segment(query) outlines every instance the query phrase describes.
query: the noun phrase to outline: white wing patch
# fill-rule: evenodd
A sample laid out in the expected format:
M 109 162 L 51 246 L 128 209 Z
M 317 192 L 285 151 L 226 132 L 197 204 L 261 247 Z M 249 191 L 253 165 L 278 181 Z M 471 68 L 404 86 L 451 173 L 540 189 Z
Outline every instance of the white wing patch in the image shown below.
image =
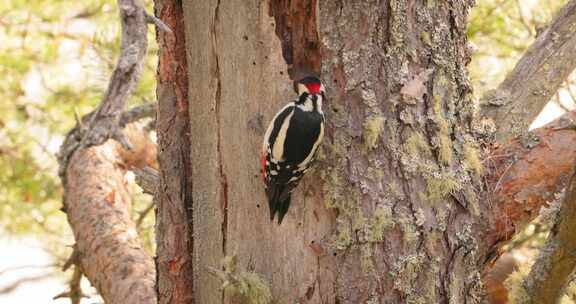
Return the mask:
M 272 157 L 277 161 L 281 161 L 285 158 L 283 157 L 284 149 L 284 145 L 290 121 L 294 113 L 293 109 L 289 115 L 285 118 L 279 131 L 273 146 L 272 149 Z
M 262 149 L 263 154 L 264 153 L 270 153 L 269 140 L 269 138 L 271 134 L 274 127 L 274 123 L 278 116 L 287 108 L 291 106 L 294 106 L 295 102 L 290 102 L 277 112 L 271 121 L 265 133 Z

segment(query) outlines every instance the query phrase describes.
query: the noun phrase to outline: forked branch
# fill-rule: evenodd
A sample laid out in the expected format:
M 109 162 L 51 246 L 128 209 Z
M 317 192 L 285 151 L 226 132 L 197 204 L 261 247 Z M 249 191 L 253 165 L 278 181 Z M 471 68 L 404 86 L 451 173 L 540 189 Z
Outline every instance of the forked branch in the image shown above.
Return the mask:
M 502 143 L 527 131 L 529 125 L 536 117 L 576 66 L 576 7 L 576 0 L 571 0 L 563 7 L 544 32 L 539 35 L 536 40 L 526 52 L 506 78 L 496 89 L 488 93 L 484 98 L 481 112 L 483 116 L 494 119 L 497 127 L 496 139 Z

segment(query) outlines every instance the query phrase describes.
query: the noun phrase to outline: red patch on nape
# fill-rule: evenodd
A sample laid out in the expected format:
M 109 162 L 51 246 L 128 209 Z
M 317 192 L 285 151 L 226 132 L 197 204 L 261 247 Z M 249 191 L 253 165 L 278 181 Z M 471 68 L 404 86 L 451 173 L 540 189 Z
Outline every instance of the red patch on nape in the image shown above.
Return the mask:
M 319 83 L 308 83 L 310 84 L 306 84 L 306 86 L 310 94 L 318 94 L 320 92 L 321 84 Z

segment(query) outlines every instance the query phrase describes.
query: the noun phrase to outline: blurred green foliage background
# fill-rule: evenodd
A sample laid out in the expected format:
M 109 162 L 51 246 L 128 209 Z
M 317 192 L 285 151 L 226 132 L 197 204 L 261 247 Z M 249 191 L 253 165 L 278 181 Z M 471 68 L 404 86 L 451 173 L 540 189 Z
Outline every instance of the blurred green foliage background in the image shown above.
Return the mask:
M 59 0 L 39 1 L 5 0 L 0 2 L 0 230 L 2 236 L 29 235 L 39 239 L 58 261 L 67 259 L 73 239 L 64 213 L 60 211 L 63 191 L 57 174 L 58 168 L 56 155 L 65 135 L 75 124 L 75 115 L 81 116 L 93 110 L 102 97 L 119 52 L 120 25 L 115 1 L 107 0 L 67 1 Z M 136 91 L 130 101 L 130 105 L 140 104 L 145 100 L 152 101 L 155 97 L 155 75 L 157 47 L 155 41 L 153 28 L 149 32 L 149 53 L 142 78 Z M 153 216 L 148 216 L 142 225 L 142 232 L 148 247 L 152 251 Z M 151 200 L 134 186 L 135 211 L 145 210 Z M 147 10 L 152 11 L 152 1 L 146 1 Z
M 0 236 L 14 238 L 29 236 L 38 239 L 60 264 L 69 256 L 74 239 L 61 210 L 63 193 L 57 173 L 56 153 L 65 135 L 75 124 L 75 115 L 83 115 L 91 111 L 100 101 L 119 52 L 119 25 L 115 1 L 105 0 L 72 1 L 56 0 L 30 1 L 18 0 L 2 0 L 0 7 Z M 470 66 L 470 74 L 478 99 L 488 90 L 495 88 L 533 41 L 539 32 L 566 1 L 562 0 L 480 0 L 472 11 L 468 32 L 476 51 Z M 142 79 L 131 101 L 132 105 L 155 99 L 155 75 L 157 47 L 152 28 L 149 32 L 149 54 Z M 517 238 L 523 242 L 513 243 L 510 250 L 538 248 L 545 236 L 547 225 L 536 222 Z M 557 113 L 570 108 L 574 95 L 570 89 L 574 81 L 572 77 L 551 103 Z M 153 253 L 153 212 L 149 212 L 139 229 L 148 248 Z M 150 205 L 151 199 L 133 185 L 135 218 Z M 146 0 L 147 11 L 152 12 L 152 0 Z

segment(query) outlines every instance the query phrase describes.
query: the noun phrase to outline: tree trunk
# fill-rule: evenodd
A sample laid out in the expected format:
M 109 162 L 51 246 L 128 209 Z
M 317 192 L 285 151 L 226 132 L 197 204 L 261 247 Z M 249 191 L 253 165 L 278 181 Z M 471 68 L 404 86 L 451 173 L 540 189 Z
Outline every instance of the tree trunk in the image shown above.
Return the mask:
M 157 30 L 157 39 L 160 49 L 157 76 L 158 84 L 157 88 L 158 104 L 157 129 L 159 151 L 158 158 L 161 169 L 159 189 L 155 197 L 157 205 L 156 220 L 157 266 L 157 290 L 159 303 L 191 303 L 193 295 L 192 262 L 192 225 L 191 221 L 192 193 L 190 178 L 190 146 L 188 106 L 188 96 L 184 31 L 182 6 L 178 1 L 166 0 L 155 0 L 155 15 L 172 29 L 172 33 Z
M 163 67 L 183 67 L 183 52 L 175 52 L 173 65 L 159 65 L 160 156 L 164 180 L 159 197 L 166 196 L 158 211 L 159 245 L 158 269 L 160 301 L 180 303 L 193 296 L 194 303 L 268 303 L 267 292 L 270 287 L 274 303 L 480 303 L 483 290 L 480 274 L 499 241 L 509 238 L 516 224 L 531 217 L 544 200 L 530 201 L 529 211 L 512 219 L 492 208 L 506 203 L 492 198 L 493 193 L 506 192 L 516 200 L 518 192 L 508 193 L 515 178 L 503 185 L 502 171 L 485 175 L 477 136 L 485 133 L 472 119 L 474 108 L 466 66 L 470 58 L 465 32 L 467 14 L 474 1 L 391 1 L 242 0 L 182 1 L 185 31 L 186 51 L 188 90 L 188 103 L 178 93 L 184 92 L 177 81 L 185 77 L 163 78 Z M 328 91 L 326 137 L 315 169 L 307 175 L 294 193 L 292 206 L 281 227 L 270 223 L 258 159 L 265 126 L 281 106 L 293 98 L 289 72 L 304 67 L 321 73 Z M 191 288 L 174 299 L 169 286 Z M 156 0 L 161 5 L 179 5 L 178 1 Z M 518 150 L 524 157 L 533 150 Z M 170 265 L 178 265 L 177 272 L 171 272 Z M 188 106 L 188 114 L 182 112 L 182 105 Z M 193 201 L 192 214 L 186 213 Z M 175 201 L 167 196 L 179 194 Z M 189 159 L 185 154 L 190 143 Z

